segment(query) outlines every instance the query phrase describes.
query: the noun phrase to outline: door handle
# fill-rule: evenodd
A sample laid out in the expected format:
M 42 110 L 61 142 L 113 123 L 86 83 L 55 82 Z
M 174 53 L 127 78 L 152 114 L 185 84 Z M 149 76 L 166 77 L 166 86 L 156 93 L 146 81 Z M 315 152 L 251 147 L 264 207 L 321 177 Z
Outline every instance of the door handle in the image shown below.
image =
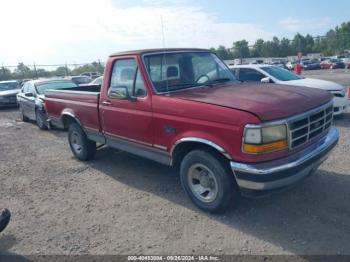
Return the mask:
M 102 104 L 107 106 L 111 105 L 111 102 L 109 101 L 103 101 Z

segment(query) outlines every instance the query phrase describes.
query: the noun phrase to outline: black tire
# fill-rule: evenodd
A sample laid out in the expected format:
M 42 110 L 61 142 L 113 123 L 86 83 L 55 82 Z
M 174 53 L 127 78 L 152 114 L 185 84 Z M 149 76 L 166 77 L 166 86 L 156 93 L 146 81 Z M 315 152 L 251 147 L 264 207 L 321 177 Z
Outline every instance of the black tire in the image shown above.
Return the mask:
M 28 122 L 29 120 L 29 118 L 25 116 L 23 110 L 21 106 L 20 107 L 21 118 L 23 122 Z
M 88 139 L 85 133 L 80 126 L 76 123 L 72 123 L 69 125 L 68 132 L 68 138 L 71 150 L 76 158 L 82 161 L 85 161 L 93 159 L 96 152 L 96 142 L 93 141 Z
M 36 119 L 36 123 L 39 128 L 39 129 L 43 130 L 47 130 L 48 128 L 47 124 L 45 123 L 46 119 L 46 118 L 43 114 L 43 113 L 36 109 L 35 112 Z
M 187 154 L 181 162 L 180 171 L 180 177 L 182 186 L 187 194 L 196 206 L 205 211 L 213 213 L 223 213 L 230 207 L 238 204 L 241 196 L 239 188 L 232 173 L 221 158 L 214 153 L 204 150 L 194 150 Z M 203 200 L 196 196 L 193 184 L 195 180 L 191 176 L 194 167 L 199 168 L 204 168 L 204 174 L 209 170 L 214 178 L 209 180 L 213 180 L 216 188 L 217 188 L 215 196 L 212 200 Z M 200 186 L 202 185 L 202 181 L 198 180 Z M 199 175 L 203 175 L 201 171 Z M 204 194 L 200 196 L 204 197 Z

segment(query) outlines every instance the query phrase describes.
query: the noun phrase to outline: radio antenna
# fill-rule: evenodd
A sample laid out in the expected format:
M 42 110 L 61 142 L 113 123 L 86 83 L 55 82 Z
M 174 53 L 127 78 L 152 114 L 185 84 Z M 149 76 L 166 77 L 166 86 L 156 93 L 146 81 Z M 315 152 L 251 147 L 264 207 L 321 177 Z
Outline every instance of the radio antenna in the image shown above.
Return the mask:
M 163 56 L 163 58 L 161 62 L 161 79 L 163 76 L 163 61 L 165 66 L 167 65 L 166 59 L 165 42 L 164 24 L 162 14 L 160 17 L 161 24 L 162 38 Z M 169 96 L 169 87 L 168 78 L 165 69 L 166 86 L 166 90 Z
M 162 15 L 160 16 L 161 24 L 162 38 L 162 46 L 165 50 L 165 41 L 164 26 L 163 19 Z

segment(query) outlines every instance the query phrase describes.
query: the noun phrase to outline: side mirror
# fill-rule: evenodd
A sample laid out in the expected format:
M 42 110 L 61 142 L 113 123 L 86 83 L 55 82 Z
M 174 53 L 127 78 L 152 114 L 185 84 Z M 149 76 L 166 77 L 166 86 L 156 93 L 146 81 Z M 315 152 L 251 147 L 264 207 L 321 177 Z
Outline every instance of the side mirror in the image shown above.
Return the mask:
M 125 86 L 111 86 L 108 91 L 108 97 L 118 99 L 134 101 L 136 100 L 136 97 L 130 96 L 129 91 L 128 93 L 128 88 Z
M 34 94 L 32 93 L 25 93 L 24 95 L 27 97 L 34 97 Z
M 261 83 L 272 83 L 272 79 L 271 81 L 270 77 L 266 77 L 261 79 Z

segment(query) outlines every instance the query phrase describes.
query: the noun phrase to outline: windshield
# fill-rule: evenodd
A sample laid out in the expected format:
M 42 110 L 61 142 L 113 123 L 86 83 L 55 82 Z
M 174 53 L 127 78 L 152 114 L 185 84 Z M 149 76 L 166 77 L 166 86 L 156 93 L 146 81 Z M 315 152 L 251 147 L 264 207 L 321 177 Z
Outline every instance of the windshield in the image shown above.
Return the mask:
M 71 82 L 52 82 L 48 83 L 36 84 L 36 89 L 38 94 L 43 94 L 48 90 L 55 90 L 66 89 L 76 87 L 78 86 L 75 83 Z
M 20 88 L 18 82 L 14 81 L 15 82 L 4 82 L 0 83 L 0 91 L 4 91 L 9 90 L 19 89 Z
M 281 81 L 286 81 L 299 80 L 303 78 L 285 69 L 278 67 L 262 67 L 261 69 L 270 75 Z
M 144 56 L 144 63 L 153 84 L 153 85 L 157 92 L 165 92 L 184 89 L 193 87 L 212 84 L 220 82 L 233 81 L 235 77 L 225 64 L 214 54 L 210 52 L 174 52 L 170 53 L 164 53 L 148 55 Z

